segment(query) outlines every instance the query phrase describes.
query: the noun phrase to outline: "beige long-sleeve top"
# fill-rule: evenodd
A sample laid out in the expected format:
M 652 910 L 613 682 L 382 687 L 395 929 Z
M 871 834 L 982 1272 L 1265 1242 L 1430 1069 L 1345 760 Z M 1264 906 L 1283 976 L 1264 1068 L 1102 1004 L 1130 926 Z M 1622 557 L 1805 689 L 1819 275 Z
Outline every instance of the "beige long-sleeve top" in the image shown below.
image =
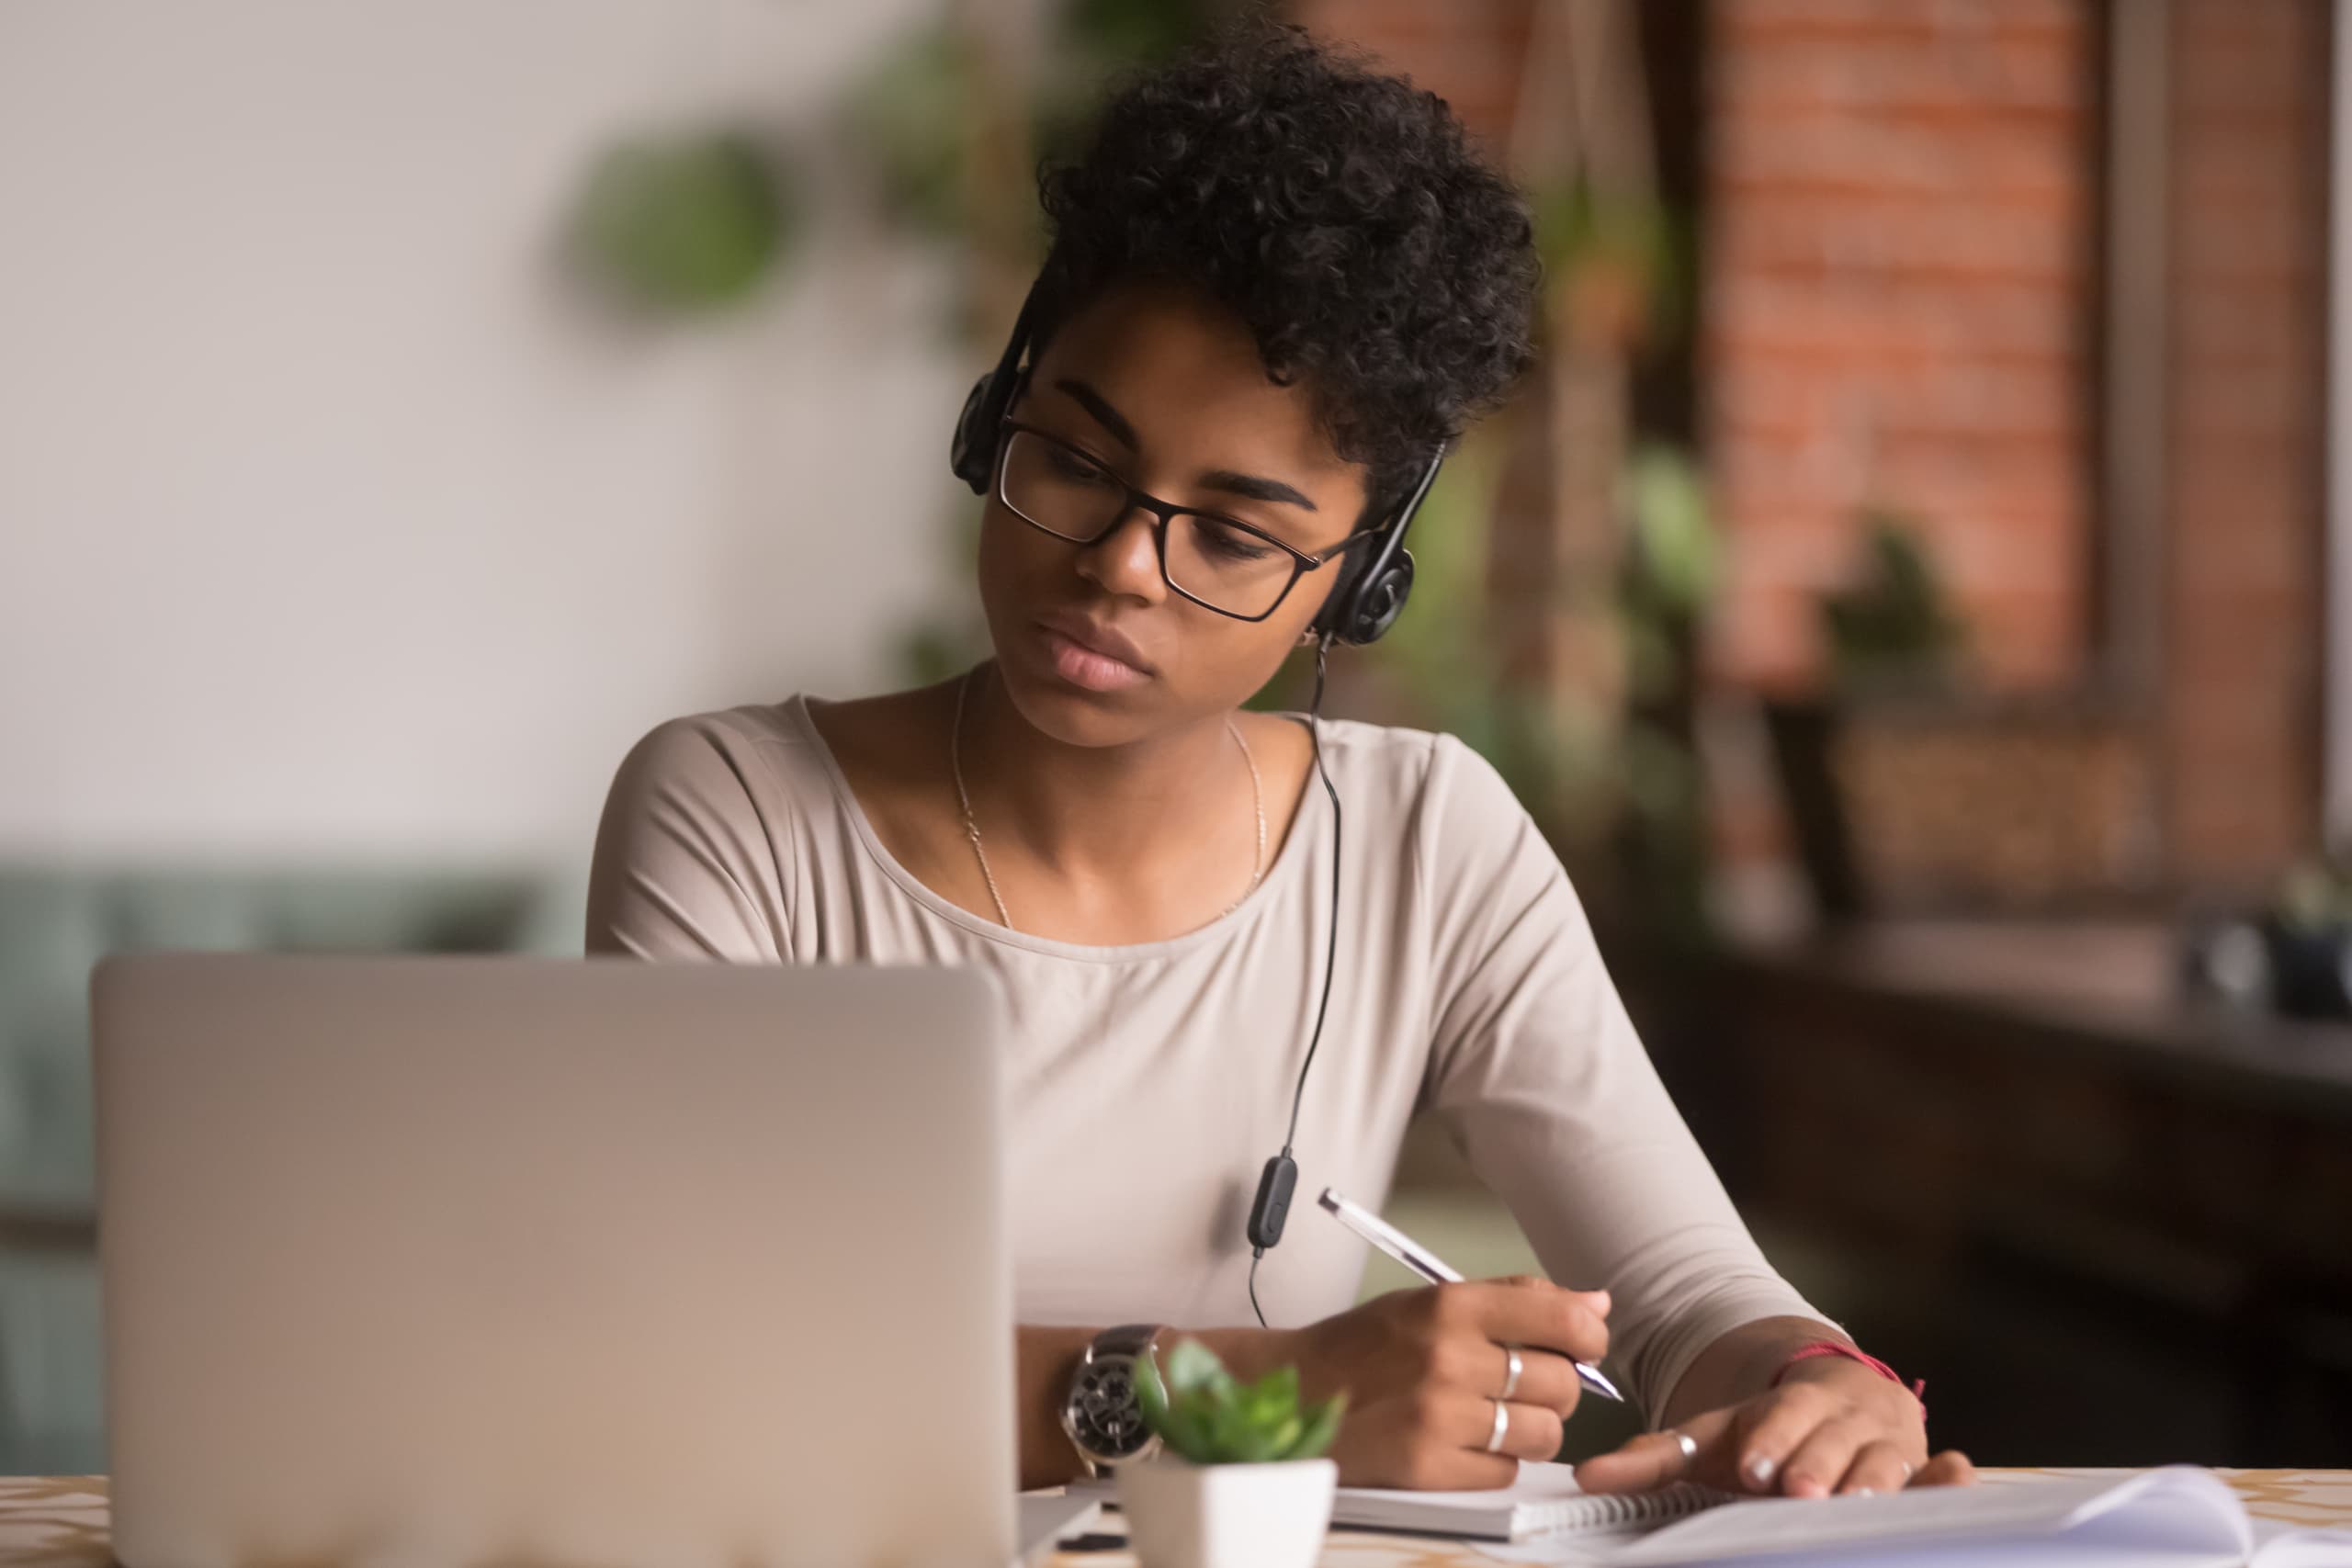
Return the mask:
M 665 723 L 637 746 L 618 771 L 597 847 L 588 913 L 591 952 L 737 962 L 954 964 L 990 970 L 1011 1004 L 1011 1199 L 1020 1322 L 1077 1325 L 1152 1321 L 1202 1328 L 1250 1322 L 1244 1218 L 1264 1160 L 1280 1147 L 1324 969 L 1333 855 L 1329 801 L 1313 787 L 1260 886 L 1224 918 L 1172 940 L 1114 948 L 1023 935 L 960 908 L 917 882 L 883 846 L 797 698 Z M 1342 721 L 1326 724 L 1323 750 L 1346 815 L 1336 980 L 1295 1141 L 1302 1203 L 1258 1278 L 1270 1323 L 1299 1325 L 1347 1308 L 1359 1289 L 1364 1246 L 1303 1200 L 1329 1184 L 1372 1205 L 1386 1195 L 1401 1134 L 1417 1110 L 1432 1111 L 1518 1221 L 1553 1279 L 1613 1292 L 1611 1364 L 1653 1418 L 1693 1358 L 1724 1331 L 1763 1316 L 1816 1314 L 1764 1260 L 1661 1086 L 1612 986 L 1561 864 L 1494 769 L 1451 737 Z

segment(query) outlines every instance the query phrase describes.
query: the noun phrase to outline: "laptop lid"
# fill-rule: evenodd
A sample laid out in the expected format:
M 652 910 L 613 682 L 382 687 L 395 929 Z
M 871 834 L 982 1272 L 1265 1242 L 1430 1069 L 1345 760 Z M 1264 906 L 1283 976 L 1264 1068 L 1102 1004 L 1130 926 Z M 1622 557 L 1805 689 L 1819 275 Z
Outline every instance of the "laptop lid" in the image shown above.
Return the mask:
M 981 976 L 953 970 L 652 965 L 623 961 L 166 955 L 110 959 L 94 976 L 101 1239 L 115 1553 L 130 1568 L 519 1562 L 647 1565 L 1003 1563 L 1013 1550 L 1012 1299 L 1001 1204 L 999 997 Z

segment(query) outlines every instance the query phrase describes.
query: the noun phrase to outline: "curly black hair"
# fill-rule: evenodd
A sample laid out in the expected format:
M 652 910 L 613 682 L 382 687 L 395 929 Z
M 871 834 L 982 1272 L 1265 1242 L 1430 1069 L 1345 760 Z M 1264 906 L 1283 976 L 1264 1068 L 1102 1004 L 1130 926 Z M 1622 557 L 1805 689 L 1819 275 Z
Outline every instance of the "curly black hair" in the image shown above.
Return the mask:
M 1368 520 L 1385 513 L 1438 448 L 1495 403 L 1532 358 L 1532 317 L 1539 270 L 1527 209 L 1510 185 L 1477 157 L 1442 99 L 1323 46 L 1298 28 L 1250 20 L 1130 81 L 1111 97 L 1077 160 L 1041 171 L 1039 190 L 1053 238 L 1040 292 L 1039 344 L 1057 322 L 1111 285 L 1143 276 L 1191 287 L 1236 312 L 1247 324 L 1273 380 L 1304 385 L 1339 456 L 1370 468 Z

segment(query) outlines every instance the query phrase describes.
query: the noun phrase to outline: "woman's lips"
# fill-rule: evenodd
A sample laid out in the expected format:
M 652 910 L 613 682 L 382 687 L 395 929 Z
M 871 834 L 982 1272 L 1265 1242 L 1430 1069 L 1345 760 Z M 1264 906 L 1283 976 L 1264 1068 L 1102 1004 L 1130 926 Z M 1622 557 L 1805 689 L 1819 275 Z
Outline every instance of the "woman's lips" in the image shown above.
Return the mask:
M 1137 685 L 1149 678 L 1144 671 L 1095 649 L 1047 625 L 1038 627 L 1056 672 L 1070 683 L 1089 691 L 1110 692 Z

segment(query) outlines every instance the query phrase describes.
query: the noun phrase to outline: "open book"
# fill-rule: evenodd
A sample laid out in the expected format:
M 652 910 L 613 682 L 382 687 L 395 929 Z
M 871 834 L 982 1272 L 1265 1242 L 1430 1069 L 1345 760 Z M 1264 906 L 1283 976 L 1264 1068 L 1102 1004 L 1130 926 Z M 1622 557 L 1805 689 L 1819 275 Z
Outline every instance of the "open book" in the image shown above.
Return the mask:
M 2252 1522 L 2228 1485 L 2209 1471 L 2182 1465 L 2124 1476 L 1914 1490 L 1890 1495 L 1813 1500 L 1765 1498 L 1706 1506 L 1658 1528 L 1600 1522 L 1486 1551 L 1492 1561 L 1596 1568 L 1687 1568 L 1741 1563 L 1883 1564 L 1900 1568 L 2002 1568 L 2028 1562 L 2045 1568 L 2352 1568 L 2352 1531 L 2294 1530 Z

